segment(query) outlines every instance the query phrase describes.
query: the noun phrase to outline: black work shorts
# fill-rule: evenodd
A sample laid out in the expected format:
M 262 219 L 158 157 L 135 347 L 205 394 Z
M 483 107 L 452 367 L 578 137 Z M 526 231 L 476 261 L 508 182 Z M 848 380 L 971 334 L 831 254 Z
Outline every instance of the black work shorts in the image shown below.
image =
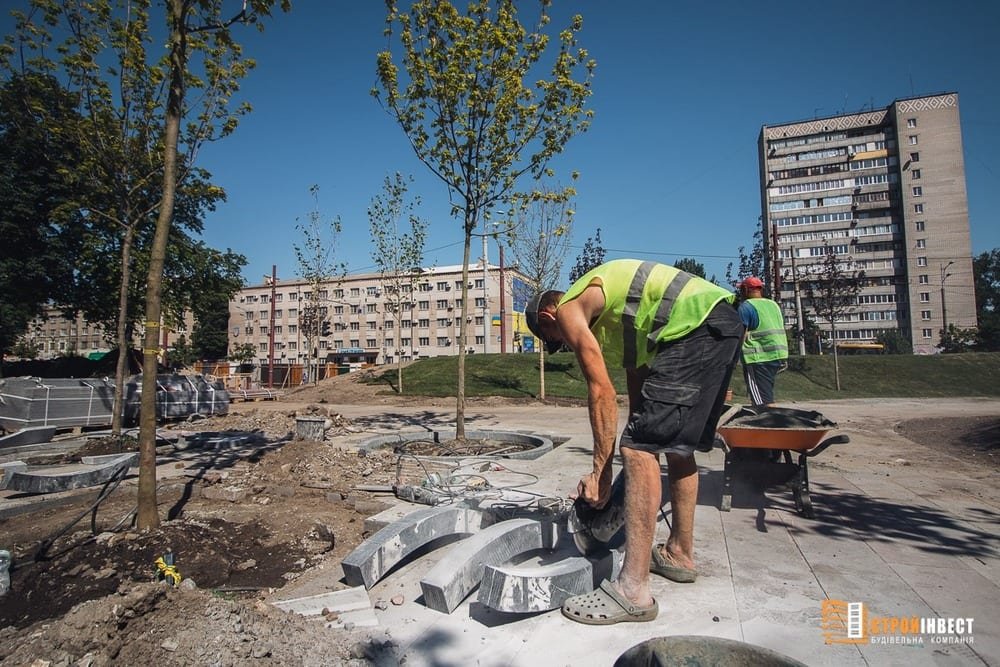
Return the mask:
M 663 344 L 649 364 L 649 370 L 641 389 L 641 401 L 630 416 L 620 441 L 620 446 L 657 453 L 661 452 L 686 456 L 692 455 L 699 442 L 712 442 L 733 370 L 738 360 L 744 328 L 735 309 L 726 302 L 717 305 L 703 324 L 682 339 Z

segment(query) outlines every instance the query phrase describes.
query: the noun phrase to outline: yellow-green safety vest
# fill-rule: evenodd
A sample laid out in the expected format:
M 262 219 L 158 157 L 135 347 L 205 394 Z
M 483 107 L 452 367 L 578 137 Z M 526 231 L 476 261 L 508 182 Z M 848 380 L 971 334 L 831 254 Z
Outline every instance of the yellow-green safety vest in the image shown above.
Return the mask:
M 610 367 L 638 368 L 645 365 L 654 356 L 658 343 L 680 339 L 701 325 L 717 303 L 724 301 L 733 301 L 735 295 L 713 283 L 670 266 L 650 261 L 619 259 L 602 264 L 579 278 L 560 299 L 560 305 L 576 298 L 591 284 L 599 284 L 605 296 L 605 308 L 590 327 L 600 345 L 605 362 Z
M 758 328 L 748 332 L 742 347 L 743 358 L 746 363 L 759 363 L 786 359 L 788 355 L 788 346 L 784 323 L 780 308 L 773 300 L 764 298 L 751 298 L 746 301 L 756 310 L 759 320 Z

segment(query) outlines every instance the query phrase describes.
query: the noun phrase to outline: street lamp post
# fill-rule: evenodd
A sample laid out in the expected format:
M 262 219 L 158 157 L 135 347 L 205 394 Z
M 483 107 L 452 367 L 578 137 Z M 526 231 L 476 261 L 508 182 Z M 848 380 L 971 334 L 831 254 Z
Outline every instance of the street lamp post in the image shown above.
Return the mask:
M 947 264 L 941 265 L 940 272 L 941 275 L 940 282 L 941 306 L 942 310 L 942 320 L 943 324 L 942 329 L 942 333 L 946 335 L 947 333 L 948 327 L 945 290 L 945 280 L 953 274 L 947 273 L 947 269 L 955 262 L 950 260 Z

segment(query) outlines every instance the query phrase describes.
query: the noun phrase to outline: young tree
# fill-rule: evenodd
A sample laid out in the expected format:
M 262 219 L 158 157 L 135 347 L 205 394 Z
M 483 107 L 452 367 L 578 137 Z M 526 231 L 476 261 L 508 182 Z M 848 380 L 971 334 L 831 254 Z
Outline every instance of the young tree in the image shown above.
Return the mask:
M 853 268 L 853 261 L 848 257 L 840 257 L 827 245 L 823 259 L 820 263 L 807 267 L 808 274 L 805 280 L 805 292 L 808 305 L 819 318 L 830 325 L 830 338 L 834 355 L 836 389 L 840 391 L 839 360 L 837 348 L 836 323 L 857 309 L 857 297 L 861 290 L 865 275 L 864 271 L 859 271 Z
M 757 228 L 753 235 L 753 243 L 749 252 L 742 245 L 738 247 L 739 263 L 736 275 L 732 274 L 733 262 L 727 263 L 726 274 L 727 285 L 732 286 L 749 276 L 757 276 L 763 280 L 764 253 L 763 236 L 761 229 Z
M 576 45 L 583 18 L 576 16 L 569 27 L 558 34 L 558 48 L 548 79 L 534 78 L 550 42 L 547 10 L 550 0 L 541 0 L 538 21 L 530 31 L 519 21 L 515 0 L 483 0 L 469 3 L 464 15 L 448 0 L 414 0 L 408 13 L 399 9 L 396 0 L 387 0 L 386 36 L 398 38 L 404 80 L 391 49 L 377 54 L 377 87 L 371 92 L 402 127 L 418 159 L 445 183 L 452 201 L 452 213 L 462 221 L 464 244 L 456 422 L 456 437 L 465 438 L 465 363 L 468 322 L 468 274 L 472 234 L 480 222 L 488 223 L 492 209 L 506 204 L 522 175 L 538 178 L 549 171 L 549 162 L 574 135 L 587 129 L 592 113 L 585 109 L 594 65 L 585 50 Z
M 604 263 L 605 259 L 606 251 L 602 243 L 600 228 L 597 228 L 596 233 L 594 237 L 588 237 L 580 254 L 577 258 L 574 267 L 570 270 L 569 279 L 571 284 L 591 270 Z
M 314 201 L 314 207 L 305 222 L 296 224 L 296 228 L 303 236 L 302 244 L 293 244 L 301 276 L 309 283 L 309 291 L 306 296 L 299 323 L 306 343 L 306 380 L 314 382 L 318 381 L 318 351 L 320 334 L 328 313 L 328 301 L 321 297 L 321 288 L 335 277 L 342 277 L 346 270 L 345 266 L 334 259 L 341 228 L 340 218 L 335 218 L 325 222 L 319 210 L 319 185 L 312 185 L 309 191 Z M 314 368 L 310 358 L 315 343 L 317 350 Z
M 412 297 L 414 288 L 420 280 L 427 225 L 415 212 L 420 203 L 419 197 L 406 201 L 408 184 L 413 178 L 405 178 L 397 172 L 392 179 L 387 176 L 384 181 L 383 193 L 374 197 L 368 210 L 373 248 L 371 255 L 379 271 L 385 296 L 384 305 L 385 313 L 394 320 L 394 339 L 397 344 L 396 354 L 397 368 L 397 393 L 403 394 L 402 362 L 404 354 L 402 343 L 402 325 L 404 313 L 412 310 Z M 388 339 L 388 333 L 383 326 L 383 332 Z
M 567 195 L 575 194 L 572 190 L 543 188 L 526 196 L 515 198 L 514 218 L 509 239 L 515 263 L 537 291 L 557 288 L 563 265 L 569 249 L 574 209 Z M 545 345 L 538 345 L 539 365 L 540 399 L 545 401 Z M 515 301 L 525 302 L 530 298 L 530 294 L 514 294 Z

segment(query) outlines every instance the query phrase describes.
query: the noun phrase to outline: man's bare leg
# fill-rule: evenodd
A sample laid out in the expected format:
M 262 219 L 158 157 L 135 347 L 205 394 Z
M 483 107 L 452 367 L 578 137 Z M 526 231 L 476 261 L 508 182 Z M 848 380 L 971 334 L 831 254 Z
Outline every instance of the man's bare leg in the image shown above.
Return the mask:
M 668 477 L 670 482 L 671 500 L 671 513 L 673 520 L 671 532 L 666 544 L 666 552 L 660 550 L 665 559 L 675 565 L 694 569 L 693 532 L 694 517 L 699 483 L 696 463 L 693 456 L 682 456 L 667 454 Z
M 622 594 L 636 604 L 646 606 L 653 604 L 649 588 L 649 571 L 652 546 L 655 532 L 656 516 L 661 497 L 660 468 L 655 454 L 630 448 L 624 446 L 621 451 L 626 476 L 625 511 L 625 559 L 618 580 L 618 587 Z

